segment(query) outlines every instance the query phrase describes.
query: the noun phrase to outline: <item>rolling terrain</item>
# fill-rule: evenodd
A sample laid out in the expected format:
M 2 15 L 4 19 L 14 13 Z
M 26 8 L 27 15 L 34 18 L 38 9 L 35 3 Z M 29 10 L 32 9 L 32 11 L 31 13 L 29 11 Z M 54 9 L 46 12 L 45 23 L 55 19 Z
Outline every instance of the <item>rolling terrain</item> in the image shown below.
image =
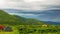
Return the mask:
M 55 25 L 51 24 L 53 25 L 45 23 L 42 21 L 35 19 L 30 18 L 26 18 L 16 15 L 11 15 L 6 12 L 2 10 L 0 10 L 0 25 L 7 26 L 11 26 L 11 27 L 13 31 L 9 32 L 5 32 L 1 31 L 0 33 L 3 34 L 59 34 L 60 32 L 60 26 L 59 25 Z

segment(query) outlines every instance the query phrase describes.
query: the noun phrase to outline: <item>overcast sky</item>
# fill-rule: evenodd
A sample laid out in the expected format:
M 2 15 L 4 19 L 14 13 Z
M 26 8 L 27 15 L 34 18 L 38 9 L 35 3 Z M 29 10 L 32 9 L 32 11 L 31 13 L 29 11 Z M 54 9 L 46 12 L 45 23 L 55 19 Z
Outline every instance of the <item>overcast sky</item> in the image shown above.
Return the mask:
M 27 10 L 39 10 L 52 9 L 60 9 L 60 7 L 57 6 L 60 6 L 60 0 L 0 0 L 0 9 L 17 9 L 22 10 L 20 9 Z

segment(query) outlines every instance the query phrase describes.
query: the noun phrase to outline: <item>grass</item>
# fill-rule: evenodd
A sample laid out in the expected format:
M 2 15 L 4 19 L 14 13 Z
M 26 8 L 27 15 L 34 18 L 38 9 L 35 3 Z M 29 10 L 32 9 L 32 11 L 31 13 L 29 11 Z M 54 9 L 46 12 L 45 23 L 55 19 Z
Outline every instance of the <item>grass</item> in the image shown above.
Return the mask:
M 21 34 L 21 32 L 19 32 L 19 29 L 22 28 L 24 30 L 22 30 L 24 34 L 41 34 L 41 31 L 38 30 L 46 30 L 42 32 L 44 33 L 42 34 L 60 34 L 60 31 L 54 32 L 53 30 L 56 29 L 56 30 L 60 29 L 60 26 L 54 27 L 49 27 L 51 26 L 45 27 L 40 26 L 42 27 L 40 27 L 36 25 L 32 26 L 33 25 L 17 25 L 13 26 L 9 25 L 12 27 L 13 31 L 11 32 L 5 32 L 1 31 L 0 34 Z M 50 31 L 49 33 L 46 29 L 52 29 L 52 30 L 53 32 Z M 27 33 L 30 32 L 31 32 L 32 30 L 32 33 Z M 54 26 L 54 25 L 53 24 L 53 26 Z M 28 30 L 29 29 L 31 30 Z M 34 31 L 34 29 L 35 29 L 35 30 Z M 20 29 L 20 31 L 21 31 L 21 30 Z M 46 31 L 46 32 L 45 33 L 45 31 Z
M 19 33 L 15 26 L 11 26 L 13 31 L 11 32 L 5 32 L 1 31 L 0 34 L 19 34 Z

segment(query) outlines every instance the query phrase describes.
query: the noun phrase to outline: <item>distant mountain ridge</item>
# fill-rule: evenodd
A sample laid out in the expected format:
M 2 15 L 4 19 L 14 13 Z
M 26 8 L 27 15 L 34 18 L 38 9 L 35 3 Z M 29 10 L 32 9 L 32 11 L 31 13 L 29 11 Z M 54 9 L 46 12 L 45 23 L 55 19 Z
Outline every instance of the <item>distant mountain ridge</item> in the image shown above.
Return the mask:
M 44 23 L 49 24 L 56 25 L 60 25 L 60 22 L 56 22 L 48 21 L 44 21 Z

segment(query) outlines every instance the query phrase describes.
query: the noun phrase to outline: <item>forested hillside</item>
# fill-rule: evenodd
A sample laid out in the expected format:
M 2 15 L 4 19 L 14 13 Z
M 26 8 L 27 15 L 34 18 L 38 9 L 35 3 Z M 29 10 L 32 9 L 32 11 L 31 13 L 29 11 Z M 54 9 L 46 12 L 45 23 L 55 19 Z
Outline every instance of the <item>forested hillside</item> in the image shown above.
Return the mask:
M 23 25 L 21 24 L 28 25 L 39 25 L 44 23 L 40 21 L 35 19 L 27 18 L 29 19 L 19 16 L 15 15 L 11 15 L 2 10 L 0 10 L 0 24 L 4 24 L 17 25 Z

